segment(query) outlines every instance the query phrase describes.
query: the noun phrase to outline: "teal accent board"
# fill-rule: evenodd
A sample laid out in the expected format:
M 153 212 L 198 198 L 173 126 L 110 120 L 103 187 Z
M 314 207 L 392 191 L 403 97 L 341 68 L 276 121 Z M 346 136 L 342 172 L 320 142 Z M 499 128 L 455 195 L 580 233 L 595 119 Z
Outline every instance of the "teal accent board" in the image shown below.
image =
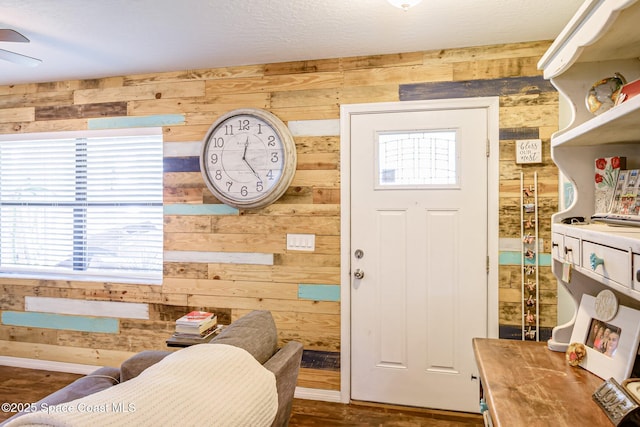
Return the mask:
M 16 326 L 40 328 L 77 331 L 85 332 L 104 333 L 119 333 L 119 323 L 118 319 L 110 318 L 88 317 L 34 312 L 22 312 L 4 311 L 2 314 L 2 324 Z
M 340 285 L 308 284 L 299 284 L 298 289 L 298 298 L 307 300 L 320 301 L 340 301 Z
M 151 127 L 173 125 L 185 123 L 185 117 L 181 114 L 167 114 L 165 115 L 138 116 L 99 118 L 91 119 L 88 120 L 88 129 L 94 130 L 101 129 L 134 128 L 141 127 Z
M 164 206 L 164 214 L 167 215 L 239 215 L 239 210 L 235 208 L 222 204 L 168 204 Z
M 521 261 L 522 253 L 517 251 L 501 251 L 499 255 L 499 265 L 520 265 Z M 538 266 L 551 266 L 551 254 L 538 254 L 539 258 Z M 535 265 L 535 259 L 525 259 L 525 265 Z

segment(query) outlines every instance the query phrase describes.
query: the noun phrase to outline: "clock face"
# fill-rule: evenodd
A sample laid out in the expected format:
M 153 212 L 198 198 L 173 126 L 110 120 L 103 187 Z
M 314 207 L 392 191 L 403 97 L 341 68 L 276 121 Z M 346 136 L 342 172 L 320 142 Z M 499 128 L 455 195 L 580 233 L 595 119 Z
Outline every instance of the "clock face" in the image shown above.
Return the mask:
M 263 110 L 247 110 L 234 111 L 223 116 L 213 124 L 204 140 L 200 159 L 203 176 L 208 187 L 222 202 L 237 207 L 260 207 L 271 203 L 281 196 L 290 184 L 295 167 L 295 146 L 286 126 L 273 115 Z

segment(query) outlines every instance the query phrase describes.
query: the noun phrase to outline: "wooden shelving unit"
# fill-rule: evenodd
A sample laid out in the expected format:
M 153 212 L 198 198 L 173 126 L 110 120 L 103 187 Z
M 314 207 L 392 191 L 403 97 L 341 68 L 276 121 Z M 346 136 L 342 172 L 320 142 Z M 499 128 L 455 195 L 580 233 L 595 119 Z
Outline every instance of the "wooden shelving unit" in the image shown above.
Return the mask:
M 592 0 L 584 3 L 538 64 L 544 74 L 567 100 L 571 109 L 573 119 L 568 127 L 554 134 L 551 141 L 552 158 L 561 171 L 575 185 L 575 198 L 572 206 L 552 216 L 552 269 L 554 274 L 570 293 L 577 309 L 583 294 L 595 295 L 602 290 L 611 288 L 619 299 L 620 304 L 636 308 L 640 307 L 640 227 L 617 227 L 593 223 L 588 221 L 595 212 L 594 160 L 601 157 L 626 156 L 628 169 L 640 168 L 640 97 L 633 98 L 597 116 L 588 111 L 585 104 L 585 97 L 590 87 L 599 80 L 620 72 L 629 82 L 640 78 L 640 3 L 636 0 Z M 573 329 L 573 321 L 554 328 L 548 347 L 558 351 L 566 351 Z M 600 257 L 604 256 L 604 265 L 593 267 L 588 263 L 590 252 L 599 252 Z M 588 220 L 582 224 L 564 224 L 562 221 L 573 217 L 583 217 Z M 563 266 L 572 270 L 571 280 L 563 280 Z M 621 267 L 620 259 L 625 260 Z

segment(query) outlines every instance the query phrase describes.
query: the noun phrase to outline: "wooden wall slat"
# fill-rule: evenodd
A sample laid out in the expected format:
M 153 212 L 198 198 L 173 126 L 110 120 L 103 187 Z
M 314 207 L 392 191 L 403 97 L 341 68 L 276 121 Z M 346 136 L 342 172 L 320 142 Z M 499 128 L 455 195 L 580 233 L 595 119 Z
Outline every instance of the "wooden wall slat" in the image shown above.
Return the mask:
M 0 93 L 5 92 L 6 94 L 0 95 L 0 108 L 3 109 L 33 107 L 55 106 L 58 105 L 68 105 L 72 104 L 73 98 L 73 90 L 67 90 L 51 92 L 33 92 L 21 93 L 20 91 L 14 92 L 3 90 L 0 87 Z
M 343 70 L 367 69 L 375 68 L 398 67 L 403 67 L 423 65 L 423 60 L 424 56 L 422 52 L 410 52 L 406 53 L 402 53 L 381 55 L 361 56 L 345 58 L 341 59 L 341 65 Z
M 441 99 L 467 97 L 500 96 L 535 94 L 546 92 L 554 92 L 555 90 L 551 84 L 540 75 L 531 77 L 515 77 L 465 81 L 463 86 L 460 82 L 450 80 L 439 82 L 438 81 L 426 83 L 405 84 L 400 86 L 400 100 L 435 99 Z M 500 126 L 514 127 L 506 124 L 501 119 Z
M 340 390 L 340 372 L 329 372 L 324 370 L 305 368 L 301 368 L 299 374 L 297 386 L 309 388 L 331 390 Z
M 78 90 L 74 91 L 73 98 L 73 103 L 77 105 L 80 104 L 126 101 L 146 99 L 187 98 L 204 95 L 205 85 L 203 81 L 194 81 L 192 82 L 181 82 L 159 83 L 150 85 L 130 86 Z
M 3 113 L 0 117 L 0 123 L 26 122 L 34 121 L 35 117 L 35 112 L 33 107 L 23 107 L 21 108 L 9 108 L 3 109 Z
M 267 298 L 297 300 L 297 295 L 298 285 L 294 283 L 276 282 L 272 281 L 270 275 L 266 274 L 258 277 L 259 280 L 248 278 L 224 279 L 226 278 L 212 279 L 183 279 L 165 278 L 163 285 L 165 293 L 182 293 L 215 296 L 252 297 L 259 298 Z M 216 278 L 218 271 L 214 269 Z
M 454 64 L 453 71 L 453 81 L 488 79 L 510 77 L 531 76 L 536 76 L 540 73 L 537 68 L 538 57 L 518 57 L 516 58 L 505 58 L 486 60 L 480 60 L 472 62 L 459 62 Z
M 332 72 L 341 67 L 341 59 L 323 59 L 321 60 L 309 60 L 267 64 L 264 69 L 264 75 L 266 76 L 296 74 L 305 73 L 328 72 Z
M 425 67 L 421 65 L 416 66 L 377 68 L 350 70 L 344 71 L 344 84 L 347 86 L 366 86 L 392 84 L 401 84 L 399 85 L 430 81 L 451 81 L 453 77 L 453 70 L 451 64 L 433 64 Z
M 119 367 L 123 361 L 135 354 L 136 352 L 117 350 L 85 348 L 69 346 L 52 345 L 38 342 L 36 343 L 0 340 L 0 354 L 8 356 L 44 360 L 63 362 L 87 365 Z
M 205 69 L 178 71 L 172 72 L 143 74 L 124 76 L 122 79 L 122 86 L 132 86 L 157 83 L 162 82 L 171 82 L 201 80 L 212 80 L 245 77 L 262 76 L 264 73 L 264 65 L 254 65 L 250 66 L 235 66 L 212 69 Z
M 127 116 L 127 104 L 124 102 L 107 102 L 100 103 L 77 105 L 63 105 L 36 107 L 35 112 L 35 120 L 60 120 L 78 118 L 111 117 L 122 116 Z
M 319 235 L 331 235 L 338 236 L 340 233 L 340 219 L 336 217 L 317 217 L 309 219 L 304 222 L 292 222 L 290 218 L 272 217 L 259 215 L 237 217 L 221 216 L 211 219 L 211 232 L 216 233 L 267 234 L 282 233 L 313 233 Z

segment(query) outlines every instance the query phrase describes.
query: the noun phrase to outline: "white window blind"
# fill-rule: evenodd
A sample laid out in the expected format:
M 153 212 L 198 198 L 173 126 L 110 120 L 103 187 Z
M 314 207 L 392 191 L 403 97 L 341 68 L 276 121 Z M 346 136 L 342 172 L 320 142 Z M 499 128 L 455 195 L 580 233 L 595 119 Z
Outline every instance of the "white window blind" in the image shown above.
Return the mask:
M 162 278 L 163 231 L 162 181 L 163 161 L 161 129 L 149 128 L 112 131 L 69 132 L 61 134 L 4 135 L 0 137 L 0 276 L 48 278 L 70 278 L 76 280 L 115 281 L 141 283 L 160 283 Z

